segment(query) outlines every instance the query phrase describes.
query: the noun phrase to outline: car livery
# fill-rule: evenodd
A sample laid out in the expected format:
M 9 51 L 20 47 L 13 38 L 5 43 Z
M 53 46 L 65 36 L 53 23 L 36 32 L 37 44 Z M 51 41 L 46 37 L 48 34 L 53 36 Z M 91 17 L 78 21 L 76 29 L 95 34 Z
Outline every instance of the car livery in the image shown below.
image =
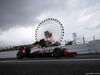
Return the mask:
M 57 58 L 63 56 L 72 56 L 72 57 L 76 55 L 78 53 L 76 52 L 70 52 L 65 48 L 63 48 L 58 46 L 56 47 L 49 47 L 45 48 L 47 47 L 44 47 L 40 48 L 42 47 L 34 48 L 34 46 L 31 50 L 27 48 L 26 47 L 25 52 L 20 51 L 17 53 L 17 57 L 18 59 L 22 59 L 24 57 L 29 57 L 42 56 L 52 56 Z

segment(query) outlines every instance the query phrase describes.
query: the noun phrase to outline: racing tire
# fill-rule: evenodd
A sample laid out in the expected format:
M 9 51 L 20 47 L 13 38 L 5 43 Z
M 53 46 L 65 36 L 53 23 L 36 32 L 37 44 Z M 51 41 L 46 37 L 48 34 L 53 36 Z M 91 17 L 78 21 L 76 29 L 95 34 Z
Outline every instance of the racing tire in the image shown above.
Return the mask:
M 63 51 L 59 48 L 55 48 L 53 51 L 53 57 L 56 57 L 57 58 L 62 56 Z
M 18 52 L 17 55 L 17 59 L 23 59 L 24 57 L 24 53 L 22 52 Z

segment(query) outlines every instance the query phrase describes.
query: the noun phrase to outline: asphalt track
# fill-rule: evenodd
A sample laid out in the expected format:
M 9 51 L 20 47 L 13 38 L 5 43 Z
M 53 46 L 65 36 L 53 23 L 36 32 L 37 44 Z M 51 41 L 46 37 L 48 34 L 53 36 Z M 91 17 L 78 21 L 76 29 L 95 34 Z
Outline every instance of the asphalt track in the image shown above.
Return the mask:
M 26 58 L 18 60 L 19 59 L 14 58 L 10 58 L 0 59 L 0 75 L 100 75 L 100 54 L 84 54 L 82 55 L 78 55 L 75 57 L 63 57 L 59 58 L 47 57 L 42 57 L 30 58 Z

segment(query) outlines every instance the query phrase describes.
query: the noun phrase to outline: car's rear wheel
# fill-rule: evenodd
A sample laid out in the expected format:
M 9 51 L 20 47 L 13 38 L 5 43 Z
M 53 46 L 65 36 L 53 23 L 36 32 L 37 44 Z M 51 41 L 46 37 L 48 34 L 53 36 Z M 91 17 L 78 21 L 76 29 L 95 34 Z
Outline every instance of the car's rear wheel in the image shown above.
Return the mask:
M 53 51 L 53 56 L 57 58 L 62 56 L 63 51 L 59 48 L 55 48 Z
M 23 59 L 24 55 L 24 53 L 22 52 L 18 52 L 17 55 L 17 59 Z

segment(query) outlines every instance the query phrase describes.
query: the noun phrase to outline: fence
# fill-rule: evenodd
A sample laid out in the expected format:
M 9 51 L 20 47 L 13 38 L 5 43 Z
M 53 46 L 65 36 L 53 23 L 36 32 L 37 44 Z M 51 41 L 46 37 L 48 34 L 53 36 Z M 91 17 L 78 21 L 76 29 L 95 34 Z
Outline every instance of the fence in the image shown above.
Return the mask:
M 90 40 L 91 41 L 96 40 L 100 40 L 100 36 L 98 35 L 96 36 L 84 37 L 78 37 L 76 40 L 76 45 L 83 44 L 88 44 Z

